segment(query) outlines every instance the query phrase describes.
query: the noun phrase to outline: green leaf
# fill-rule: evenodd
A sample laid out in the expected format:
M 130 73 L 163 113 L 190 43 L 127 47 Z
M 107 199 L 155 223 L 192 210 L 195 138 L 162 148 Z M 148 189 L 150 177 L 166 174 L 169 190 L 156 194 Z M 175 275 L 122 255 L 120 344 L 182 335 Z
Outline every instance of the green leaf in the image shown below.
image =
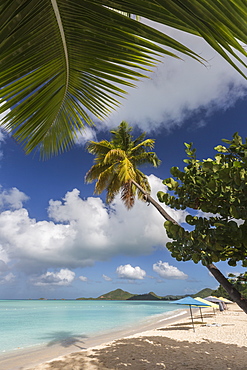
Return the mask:
M 143 78 L 160 60 L 163 55 L 179 58 L 182 53 L 204 64 L 203 58 L 175 39 L 142 22 L 136 20 L 139 16 L 151 21 L 204 38 L 212 47 L 240 73 L 246 78 L 235 60 L 245 66 L 246 50 L 241 46 L 247 44 L 246 31 L 246 7 L 244 2 L 235 0 L 209 1 L 204 0 L 183 2 L 166 0 L 156 2 L 149 0 L 135 0 L 131 1 L 113 0 L 33 0 L 9 1 L 0 2 L 1 21 L 0 28 L 1 37 L 0 78 L 1 100 L 7 102 L 0 106 L 0 113 L 7 113 L 2 123 L 24 147 L 27 153 L 38 150 L 48 157 L 68 149 L 75 143 L 78 133 L 82 133 L 85 125 L 92 125 L 95 118 L 103 119 L 119 105 L 119 99 L 124 96 L 126 87 L 133 87 L 138 79 Z M 235 134 L 234 142 L 239 144 L 239 137 Z M 130 14 L 136 14 L 136 19 L 131 19 Z M 193 150 L 189 155 L 195 155 Z
M 236 207 L 233 205 L 231 205 L 230 208 L 230 215 L 233 217 L 238 219 L 239 218 L 239 214 Z

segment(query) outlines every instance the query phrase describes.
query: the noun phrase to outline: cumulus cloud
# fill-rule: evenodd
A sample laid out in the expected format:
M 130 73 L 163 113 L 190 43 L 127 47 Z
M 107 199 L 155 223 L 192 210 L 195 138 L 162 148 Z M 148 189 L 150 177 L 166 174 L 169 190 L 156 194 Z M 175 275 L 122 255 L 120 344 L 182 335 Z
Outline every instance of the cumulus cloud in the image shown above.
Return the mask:
M 14 187 L 8 190 L 2 190 L 0 193 L 0 208 L 8 207 L 12 209 L 19 209 L 23 207 L 23 203 L 27 201 L 30 198 L 16 188 Z
M 71 284 L 75 277 L 75 273 L 72 271 L 68 269 L 61 269 L 60 271 L 56 272 L 49 272 L 49 271 L 42 275 L 31 279 L 32 284 L 38 286 L 53 286 L 51 285 L 58 286 L 67 286 Z
M 87 282 L 88 280 L 88 278 L 84 276 L 79 276 L 79 280 L 84 281 L 82 282 Z
M 133 280 L 142 280 L 146 276 L 146 272 L 139 267 L 140 266 L 133 267 L 129 264 L 125 265 L 119 265 L 121 266 L 117 267 L 116 272 L 117 273 L 119 278 Z
M 178 269 L 177 267 L 169 265 L 169 263 L 160 261 L 155 264 L 153 264 L 153 269 L 161 278 L 168 279 L 179 279 L 184 280 L 188 278 L 188 275 L 187 275 Z
M 86 126 L 85 127 L 81 133 L 77 133 L 76 144 L 79 145 L 83 145 L 84 147 L 85 143 L 86 143 L 91 140 L 95 140 L 96 138 L 96 134 L 94 129 L 90 127 Z
M 28 211 L 24 208 L 6 210 L 0 213 L 0 258 L 6 263 L 15 262 L 15 269 L 32 274 L 53 268 L 71 268 L 91 266 L 97 261 L 104 261 L 120 254 L 134 256 L 151 254 L 155 247 L 164 247 L 168 239 L 163 224 L 164 220 L 155 208 L 137 200 L 133 209 L 129 211 L 125 208 L 119 196 L 108 209 L 99 197 L 90 197 L 86 199 L 82 199 L 78 190 L 74 188 L 72 192 L 67 192 L 63 200 L 53 200 L 49 202 L 48 214 L 51 219 L 50 221 L 37 221 L 29 216 Z M 152 188 L 152 194 L 155 198 L 158 190 L 167 191 L 161 180 L 152 174 L 149 178 Z M 170 214 L 180 223 L 184 220 L 186 213 L 182 211 L 169 210 Z M 20 205 L 24 197 L 19 192 L 14 201 L 10 202 L 10 207 Z
M 137 83 L 137 88 L 128 90 L 128 99 L 124 100 L 124 104 L 116 111 L 112 113 L 108 120 L 108 125 L 112 126 L 124 119 L 132 125 L 136 125 L 148 132 L 152 131 L 162 126 L 168 129 L 182 125 L 185 119 L 189 118 L 191 114 L 196 112 L 200 113 L 200 120 L 199 125 L 206 123 L 207 117 L 215 111 L 221 109 L 225 110 L 234 105 L 237 99 L 241 98 L 247 94 L 247 84 L 243 77 L 221 57 L 203 40 L 198 37 L 186 34 L 167 27 L 158 26 L 163 30 L 179 41 L 190 47 L 207 60 L 204 65 L 188 57 L 181 55 L 183 60 L 165 57 L 162 63 L 158 64 L 157 68 L 149 75 L 150 79 L 144 79 Z
M 102 276 L 105 281 L 112 281 L 112 278 L 108 277 L 107 275 L 103 274 Z
M 6 262 L 0 259 L 0 286 L 1 284 L 12 283 L 15 279 L 15 275 L 11 272 L 9 272 L 9 268 Z

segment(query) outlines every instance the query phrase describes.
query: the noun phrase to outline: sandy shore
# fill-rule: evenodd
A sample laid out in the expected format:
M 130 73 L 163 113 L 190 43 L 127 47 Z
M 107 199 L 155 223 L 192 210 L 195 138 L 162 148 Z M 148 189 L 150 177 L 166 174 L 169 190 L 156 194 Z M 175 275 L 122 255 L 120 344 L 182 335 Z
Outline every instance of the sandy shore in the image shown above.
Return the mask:
M 14 361 L 8 368 L 7 362 L 2 364 L 1 370 L 23 369 L 36 370 L 60 369 L 73 370 L 119 370 L 123 369 L 144 370 L 171 370 L 190 369 L 198 370 L 202 369 L 237 370 L 247 370 L 247 315 L 236 305 L 232 303 L 227 311 L 222 312 L 218 311 L 214 316 L 212 309 L 202 309 L 204 322 L 201 321 L 200 315 L 195 315 L 195 331 L 194 333 L 188 313 L 184 313 L 171 321 L 165 319 L 154 322 L 150 322 L 141 327 L 141 333 L 134 329 L 133 333 L 121 332 L 115 333 L 116 338 L 108 337 L 96 338 L 104 344 L 96 345 L 97 343 L 87 343 L 87 349 L 83 348 L 79 351 L 68 354 L 64 350 L 64 355 L 42 364 L 33 365 L 34 359 L 30 353 L 25 360 L 25 367 L 20 364 L 17 368 Z M 41 362 L 36 357 L 36 363 Z

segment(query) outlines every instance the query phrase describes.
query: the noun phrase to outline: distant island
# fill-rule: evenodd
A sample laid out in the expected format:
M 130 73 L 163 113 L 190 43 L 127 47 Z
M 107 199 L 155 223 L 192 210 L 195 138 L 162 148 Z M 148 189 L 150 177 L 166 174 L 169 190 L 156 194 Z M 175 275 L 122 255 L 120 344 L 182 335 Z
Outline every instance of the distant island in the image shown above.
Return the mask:
M 187 296 L 189 295 L 167 295 L 162 297 L 157 295 L 153 292 L 150 292 L 145 294 L 141 294 L 139 295 L 130 293 L 121 289 L 117 289 L 115 290 L 110 292 L 102 295 L 96 298 L 78 298 L 75 300 L 146 300 L 167 301 L 171 301 L 183 298 Z M 190 296 L 195 297 L 199 297 L 204 298 L 212 294 L 213 290 L 209 288 L 206 288 L 202 290 L 195 294 L 190 295 Z

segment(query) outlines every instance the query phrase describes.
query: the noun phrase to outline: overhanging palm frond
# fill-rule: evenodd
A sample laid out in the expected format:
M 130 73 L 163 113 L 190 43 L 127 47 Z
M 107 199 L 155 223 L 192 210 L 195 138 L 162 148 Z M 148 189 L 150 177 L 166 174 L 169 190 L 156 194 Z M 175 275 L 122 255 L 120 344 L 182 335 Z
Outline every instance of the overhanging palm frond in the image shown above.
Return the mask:
M 245 58 L 247 55 L 243 45 L 247 45 L 247 6 L 245 1 L 239 0 L 185 0 L 162 0 L 152 1 L 146 0 L 142 1 L 136 0 L 131 1 L 109 0 L 106 3 L 116 9 L 136 14 L 151 20 L 171 27 L 180 30 L 203 37 L 213 48 L 246 78 L 246 77 L 225 51 L 235 58 L 246 68 L 246 63 L 236 54 L 234 49 L 238 50 Z M 98 3 L 101 0 L 93 0 Z
M 158 46 L 157 42 L 165 44 L 163 34 L 153 30 L 149 38 L 149 28 L 136 21 L 105 7 L 103 1 L 99 4 L 93 1 L 59 0 L 23 0 L 20 5 L 15 1 L 7 1 L 1 8 L 1 23 L 0 27 L 1 43 L 1 74 L 0 79 L 1 97 L 6 103 L 0 107 L 2 113 L 10 107 L 11 111 L 2 123 L 7 123 L 7 129 L 14 132 L 15 138 L 24 144 L 27 154 L 38 147 L 49 156 L 69 148 L 75 139 L 77 131 L 82 130 L 84 123 L 93 124 L 88 111 L 98 117 L 103 117 L 118 104 L 114 96 L 122 96 L 124 92 L 120 85 L 133 86 L 132 82 L 143 76 L 142 72 L 154 64 L 158 54 L 164 53 L 170 55 L 171 53 Z M 174 40 L 173 42 L 179 50 L 195 55 Z M 139 71 L 133 67 L 139 67 Z
M 188 55 L 201 61 L 200 57 L 180 43 L 155 29 L 113 10 L 134 14 L 202 37 L 231 64 L 241 72 L 228 55 L 230 54 L 244 65 L 240 57 L 235 54 L 234 49 L 245 55 L 247 54 L 239 42 L 247 43 L 246 20 L 246 3 L 240 0 L 221 0 L 217 1 L 191 0 L 184 1 L 158 0 L 115 0 L 24 0 L 20 1 L 7 0 L 0 3 L 0 82 L 1 100 L 0 113 L 10 111 L 2 122 L 18 141 L 23 144 L 27 153 L 37 149 L 48 156 L 69 149 L 74 142 L 78 131 L 82 131 L 85 123 L 93 125 L 91 114 L 103 118 L 118 105 L 117 99 L 124 94 L 124 86 L 133 86 L 136 80 L 144 76 L 147 70 L 157 62 L 160 55 L 177 56 L 169 50 Z

